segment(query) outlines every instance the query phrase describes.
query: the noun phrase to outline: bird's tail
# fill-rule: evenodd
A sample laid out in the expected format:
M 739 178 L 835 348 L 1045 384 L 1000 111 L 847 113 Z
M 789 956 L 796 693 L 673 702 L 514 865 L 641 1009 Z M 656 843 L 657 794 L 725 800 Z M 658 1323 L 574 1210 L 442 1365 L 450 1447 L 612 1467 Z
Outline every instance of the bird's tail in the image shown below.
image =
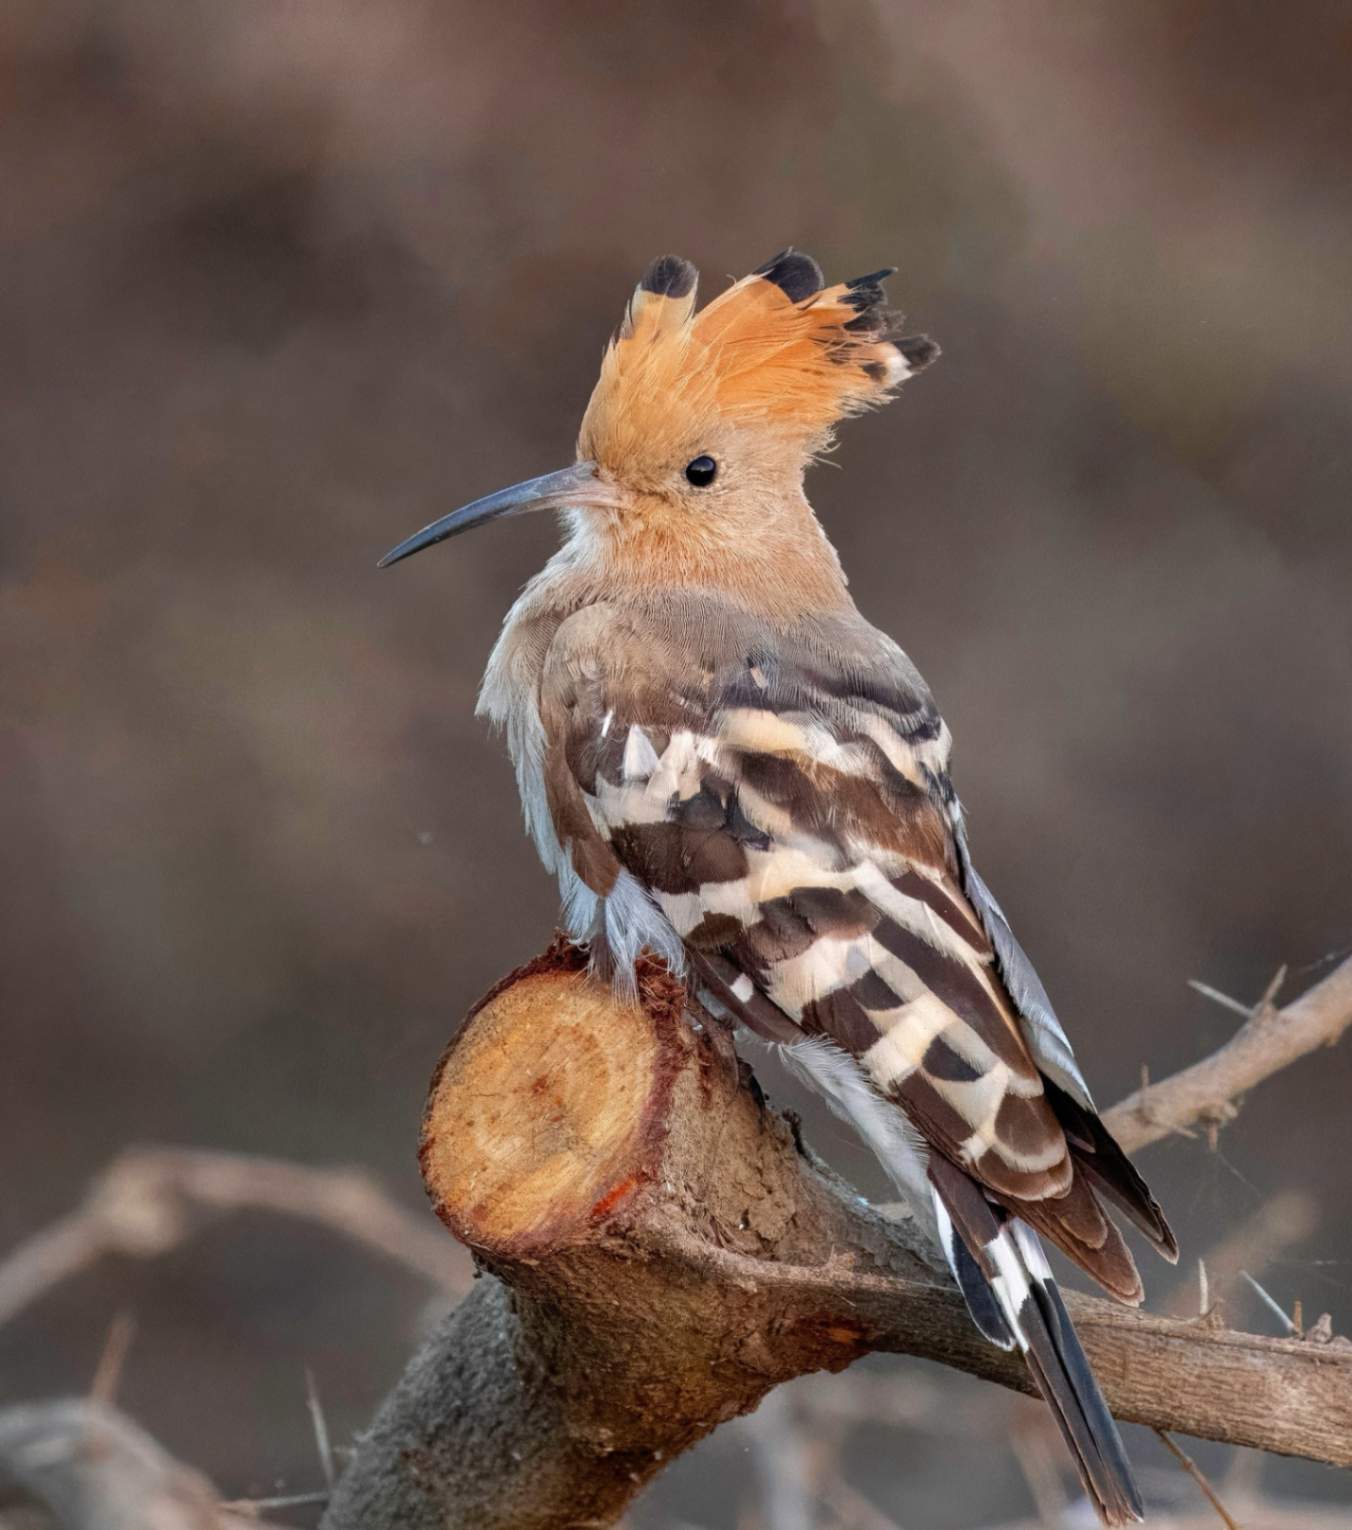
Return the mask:
M 1077 1337 L 1036 1235 L 1031 1228 L 988 1200 L 979 1186 L 958 1168 L 934 1154 L 930 1166 L 933 1201 L 946 1256 L 976 1324 L 992 1342 L 1006 1349 L 1018 1346 L 1071 1451 L 1085 1489 L 1105 1525 L 1121 1526 L 1142 1520 L 1143 1509 L 1120 1436 Z

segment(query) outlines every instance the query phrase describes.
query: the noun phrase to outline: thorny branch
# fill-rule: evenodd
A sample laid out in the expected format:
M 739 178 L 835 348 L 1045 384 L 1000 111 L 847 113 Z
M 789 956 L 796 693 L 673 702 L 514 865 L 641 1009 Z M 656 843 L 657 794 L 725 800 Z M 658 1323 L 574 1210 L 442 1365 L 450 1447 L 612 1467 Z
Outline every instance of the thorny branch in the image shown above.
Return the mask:
M 1197 1124 L 1208 1126 L 1224 1123 L 1236 1115 L 1238 1099 L 1261 1082 L 1316 1049 L 1335 1044 L 1352 1022 L 1352 960 L 1350 956 L 1326 977 L 1288 1005 L 1276 1009 L 1272 994 L 1266 995 L 1234 1037 L 1212 1055 L 1158 1083 L 1145 1085 L 1104 1114 L 1105 1123 L 1130 1153 Z

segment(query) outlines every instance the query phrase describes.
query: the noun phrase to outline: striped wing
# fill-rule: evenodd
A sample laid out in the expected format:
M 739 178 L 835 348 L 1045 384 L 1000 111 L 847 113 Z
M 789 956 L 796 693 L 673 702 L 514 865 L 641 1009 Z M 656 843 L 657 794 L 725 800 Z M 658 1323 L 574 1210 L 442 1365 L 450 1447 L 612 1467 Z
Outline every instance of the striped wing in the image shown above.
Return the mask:
M 546 731 L 560 742 L 550 776 L 555 819 L 571 825 L 575 864 L 612 860 L 644 888 L 682 939 L 695 969 L 715 995 L 757 1032 L 790 1047 L 814 1040 L 855 1060 L 873 1092 L 899 1107 L 928 1149 L 963 1171 L 996 1202 L 1041 1231 L 1115 1295 L 1137 1302 L 1142 1290 L 1131 1256 L 1094 1192 L 1103 1190 L 1164 1249 L 1172 1242 L 1156 1203 L 1101 1125 L 1044 993 L 1032 1016 L 1018 1010 L 1005 977 L 1013 965 L 1026 989 L 1032 970 L 968 861 L 959 808 L 947 776 L 948 734 L 922 683 L 899 651 L 859 621 L 873 651 L 856 641 L 854 655 L 738 645 L 734 659 L 662 662 L 661 644 L 615 641 L 605 662 L 591 643 L 555 669 Z

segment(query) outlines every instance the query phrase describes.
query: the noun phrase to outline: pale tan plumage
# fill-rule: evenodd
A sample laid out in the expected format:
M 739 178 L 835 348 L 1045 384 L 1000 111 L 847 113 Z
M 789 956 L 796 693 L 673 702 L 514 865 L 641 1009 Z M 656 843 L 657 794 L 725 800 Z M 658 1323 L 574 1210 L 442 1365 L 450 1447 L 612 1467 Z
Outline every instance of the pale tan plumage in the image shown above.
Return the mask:
M 651 266 L 608 350 L 579 434 L 580 467 L 457 512 L 395 550 L 398 557 L 486 517 L 545 502 L 567 513 L 566 544 L 513 607 L 486 674 L 480 709 L 506 727 L 530 830 L 547 865 L 559 875 L 568 925 L 622 985 L 645 945 L 685 972 L 707 1003 L 778 1046 L 861 1132 L 943 1248 L 978 1324 L 995 1343 L 1020 1345 L 1057 1416 L 1094 1503 L 1108 1524 L 1140 1517 L 1125 1458 L 1036 1242 L 1040 1231 L 1121 1299 L 1140 1301 L 1136 1265 L 1101 1202 L 1112 1201 L 1170 1258 L 1177 1248 L 1156 1202 L 1104 1129 L 1042 986 L 970 861 L 960 807 L 947 773 L 951 740 L 922 679 L 905 655 L 855 610 L 837 559 L 803 495 L 802 473 L 841 417 L 880 402 L 937 353 L 924 338 L 895 338 L 878 275 L 830 288 L 808 258 L 790 250 L 696 313 L 693 268 L 669 256 Z

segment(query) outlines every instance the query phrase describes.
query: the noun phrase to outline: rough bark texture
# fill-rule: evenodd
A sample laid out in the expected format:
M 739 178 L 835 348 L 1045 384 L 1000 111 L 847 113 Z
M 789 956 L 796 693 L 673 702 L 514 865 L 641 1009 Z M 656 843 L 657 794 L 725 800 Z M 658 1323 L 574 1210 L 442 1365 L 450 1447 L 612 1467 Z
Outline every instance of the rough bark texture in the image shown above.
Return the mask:
M 589 982 L 576 953 L 561 945 L 490 994 L 451 1045 L 433 1081 L 421 1148 L 425 1180 L 440 1215 L 489 1272 L 415 1360 L 358 1448 L 323 1520 L 325 1530 L 550 1530 L 610 1523 L 663 1464 L 730 1417 L 753 1408 L 773 1385 L 809 1371 L 841 1368 L 871 1349 L 920 1355 L 1029 1391 L 1022 1362 L 983 1343 L 949 1281 L 905 1222 L 885 1222 L 812 1158 L 719 1041 L 683 1015 L 684 993 L 658 969 L 645 975 L 642 1006 L 624 1007 Z M 1265 1339 L 1137 1314 L 1098 1300 L 1071 1297 L 1072 1311 L 1110 1403 L 1123 1419 L 1346 1465 L 1352 1464 L 1352 1346 Z

